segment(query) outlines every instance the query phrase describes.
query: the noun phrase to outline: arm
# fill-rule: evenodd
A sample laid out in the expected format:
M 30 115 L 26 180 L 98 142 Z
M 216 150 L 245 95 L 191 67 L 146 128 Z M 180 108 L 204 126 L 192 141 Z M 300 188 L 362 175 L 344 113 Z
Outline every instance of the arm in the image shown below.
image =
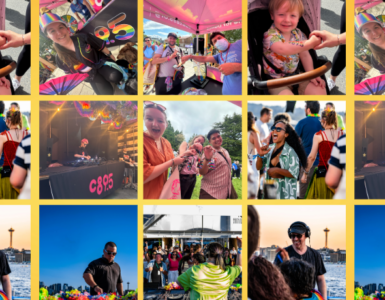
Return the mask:
M 310 35 L 310 37 L 314 35 L 317 36 L 322 39 L 322 43 L 313 49 L 318 50 L 327 47 L 335 47 L 337 46 L 346 44 L 346 33 L 338 34 L 334 34 L 329 32 L 325 30 L 321 31 L 313 31 Z
M 180 146 L 179 149 L 179 154 L 181 155 L 187 150 L 188 144 L 186 141 L 183 141 Z
M 170 56 L 169 56 L 162 58 L 161 56 L 163 55 L 159 54 L 155 54 L 152 61 L 153 64 L 161 64 L 175 58 L 177 56 L 177 52 L 175 52 Z M 183 57 L 182 58 L 183 60 Z
M 289 178 L 294 178 L 294 177 L 290 171 L 286 169 L 276 168 L 278 167 L 268 168 L 268 175 L 272 178 L 281 178 L 281 179 L 286 177 Z
M 84 272 L 83 277 L 85 281 L 90 287 L 91 288 L 92 288 L 98 284 L 94 281 L 93 275 L 89 273 L 85 273 Z M 95 292 L 100 293 L 102 294 L 103 292 L 102 288 L 98 287 L 94 288 Z
M 87 0 L 82 2 L 84 3 L 84 4 L 90 12 L 92 16 L 95 14 L 93 9 L 90 5 Z
M 162 164 L 155 166 L 151 174 L 144 182 L 145 183 L 149 182 L 154 179 L 161 175 L 164 172 L 173 165 L 173 160 L 174 162 L 174 166 L 181 164 L 184 160 L 184 158 L 177 156 L 179 157 L 177 157 Z
M 103 53 L 108 56 L 111 52 L 110 51 L 107 47 L 104 47 L 102 50 Z M 109 57 L 115 61 L 116 61 L 116 57 L 115 59 L 114 55 L 111 54 Z
M 202 166 L 199 170 L 200 175 L 204 176 L 205 175 L 208 173 L 209 169 L 208 165 L 209 163 L 209 161 L 205 159 L 204 158 Z
M 7 31 L 0 31 L 0 37 L 4 37 L 7 41 L 8 42 L 1 47 L 0 46 L 0 50 L 2 50 L 13 47 L 14 48 L 29 44 L 31 43 L 31 33 L 23 34 L 19 34 L 9 30 Z
M 186 55 L 182 57 L 182 63 L 184 63 L 189 59 L 191 59 L 197 62 L 205 62 L 216 63 L 216 61 L 214 57 L 212 56 L 198 56 L 190 54 L 191 55 Z
M 10 275 L 3 275 L 1 279 L 3 288 L 5 293 L 8 297 L 9 300 L 12 300 L 12 291 L 11 282 L 9 276 Z
M 123 288 L 123 283 L 118 283 L 117 286 L 118 293 L 119 293 L 122 297 L 124 293 Z
M 317 276 L 317 283 L 318 289 L 325 300 L 326 298 L 327 300 L 327 288 L 326 281 L 324 275 L 321 275 Z
M 74 14 L 75 15 L 77 20 L 79 21 L 77 22 L 83 22 L 83 20 L 76 11 Z
M 308 40 L 302 41 L 294 41 L 284 42 L 278 41 L 272 44 L 270 48 L 272 51 L 278 54 L 283 55 L 292 55 L 296 54 L 313 49 L 313 48 L 321 43 L 321 39 L 314 35 L 315 36 L 311 36 Z
M 236 264 L 237 265 L 241 267 L 242 267 L 242 253 L 237 253 Z M 238 248 L 242 248 L 242 241 L 241 239 L 237 237 L 237 242 Z
M 261 150 L 261 143 L 260 138 L 258 134 L 254 132 L 252 132 L 251 137 L 251 141 L 249 141 L 253 143 L 255 148 L 256 148 L 258 154 L 260 154 Z
M 307 167 L 305 171 L 308 173 L 313 165 L 313 164 L 317 157 L 318 150 L 320 139 L 321 138 L 317 135 L 314 135 L 313 140 L 312 149 L 308 157 L 307 162 Z
M 333 189 L 336 189 L 339 185 L 341 178 L 342 174 L 342 170 L 331 164 L 329 164 L 329 166 L 328 170 L 326 174 L 325 181 L 326 185 Z M 12 174 L 11 177 L 12 179 Z
M 27 175 L 27 170 L 17 165 L 14 165 L 14 167 L 11 173 L 10 181 L 11 185 L 18 189 L 20 189 L 23 187 L 25 179 Z

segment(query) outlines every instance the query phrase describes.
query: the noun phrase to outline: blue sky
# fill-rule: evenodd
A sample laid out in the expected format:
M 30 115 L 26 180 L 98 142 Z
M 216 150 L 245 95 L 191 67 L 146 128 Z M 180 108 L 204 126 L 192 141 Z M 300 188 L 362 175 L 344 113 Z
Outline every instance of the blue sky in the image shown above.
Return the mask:
M 148 35 L 152 37 L 156 37 L 164 39 L 167 38 L 168 33 L 173 32 L 177 33 L 178 36 L 182 36 L 191 35 L 191 33 L 186 32 L 179 29 L 173 28 L 169 26 L 165 25 L 146 19 L 145 20 L 144 18 L 143 29 L 146 35 Z
M 54 283 L 69 284 L 76 288 L 86 285 L 82 274 L 90 262 L 102 256 L 105 243 L 112 241 L 116 243 L 118 253 L 115 260 L 121 267 L 124 289 L 128 288 L 126 282 L 130 282 L 130 289 L 136 289 L 138 272 L 137 263 L 137 206 L 131 205 L 120 206 L 116 205 L 85 205 L 47 206 L 40 206 L 40 280 L 47 286 Z
M 355 281 L 358 281 L 362 286 L 371 283 L 381 283 L 385 284 L 385 277 L 384 273 L 385 267 L 385 261 L 383 258 L 383 251 L 385 247 L 384 222 L 385 210 L 385 206 L 376 206 L 378 205 L 364 206 L 360 205 L 355 207 Z

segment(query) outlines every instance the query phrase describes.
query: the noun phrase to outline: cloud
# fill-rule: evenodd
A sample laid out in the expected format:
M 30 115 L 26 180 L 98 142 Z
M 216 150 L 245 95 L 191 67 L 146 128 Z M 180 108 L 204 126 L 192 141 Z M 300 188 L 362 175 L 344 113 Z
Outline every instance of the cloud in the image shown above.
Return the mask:
M 148 21 L 148 22 L 144 24 L 143 29 L 144 30 L 151 30 L 168 29 L 172 30 L 172 27 L 165 25 L 152 21 Z
M 166 35 L 168 34 L 163 32 L 158 32 L 159 34 L 167 36 Z

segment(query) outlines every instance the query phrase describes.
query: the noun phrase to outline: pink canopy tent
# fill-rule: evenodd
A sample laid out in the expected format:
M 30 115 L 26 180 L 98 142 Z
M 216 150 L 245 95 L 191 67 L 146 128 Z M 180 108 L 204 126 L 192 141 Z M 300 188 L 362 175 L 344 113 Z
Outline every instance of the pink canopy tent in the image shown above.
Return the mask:
M 5 18 L 6 4 L 6 0 L 0 0 L 0 30 L 5 30 Z
M 320 30 L 321 10 L 321 0 L 303 0 L 305 11 L 303 16 L 306 23 L 311 31 L 318 30 Z M 270 0 L 249 0 L 248 7 L 248 11 L 250 12 L 259 9 L 268 9 L 269 1 Z
M 364 9 L 366 9 L 365 10 L 380 4 L 384 2 L 381 0 L 355 0 L 355 8 L 360 7 Z
M 242 4 L 241 0 L 186 0 L 182 1 L 170 0 L 144 0 L 144 18 L 175 28 L 194 34 L 204 34 L 216 31 L 224 31 L 238 29 L 242 28 Z
M 39 8 L 45 7 L 50 10 L 51 10 L 60 6 L 66 3 L 68 3 L 67 0 L 40 0 L 39 3 Z

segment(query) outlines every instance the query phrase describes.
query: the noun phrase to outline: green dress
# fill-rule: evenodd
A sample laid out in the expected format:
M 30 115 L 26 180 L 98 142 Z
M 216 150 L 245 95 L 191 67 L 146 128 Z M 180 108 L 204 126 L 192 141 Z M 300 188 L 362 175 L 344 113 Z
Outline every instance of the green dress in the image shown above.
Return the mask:
M 177 281 L 181 284 L 185 291 L 191 289 L 190 294 L 190 300 L 214 300 L 227 299 L 227 294 L 232 283 L 238 277 L 242 270 L 240 266 L 227 267 L 224 272 L 219 266 L 208 263 L 204 263 L 192 267 L 178 277 Z
M 282 179 L 274 179 L 278 184 L 277 199 L 297 199 L 297 180 L 299 173 L 300 168 L 298 156 L 292 147 L 285 142 L 284 147 L 279 158 L 279 161 L 282 169 L 288 170 L 293 176 L 293 178 L 285 177 Z M 266 172 L 268 171 L 270 164 L 270 159 L 273 152 L 275 148 L 275 143 L 269 153 L 264 156 L 263 163 L 264 167 L 266 167 Z M 267 173 L 265 178 L 270 179 Z

